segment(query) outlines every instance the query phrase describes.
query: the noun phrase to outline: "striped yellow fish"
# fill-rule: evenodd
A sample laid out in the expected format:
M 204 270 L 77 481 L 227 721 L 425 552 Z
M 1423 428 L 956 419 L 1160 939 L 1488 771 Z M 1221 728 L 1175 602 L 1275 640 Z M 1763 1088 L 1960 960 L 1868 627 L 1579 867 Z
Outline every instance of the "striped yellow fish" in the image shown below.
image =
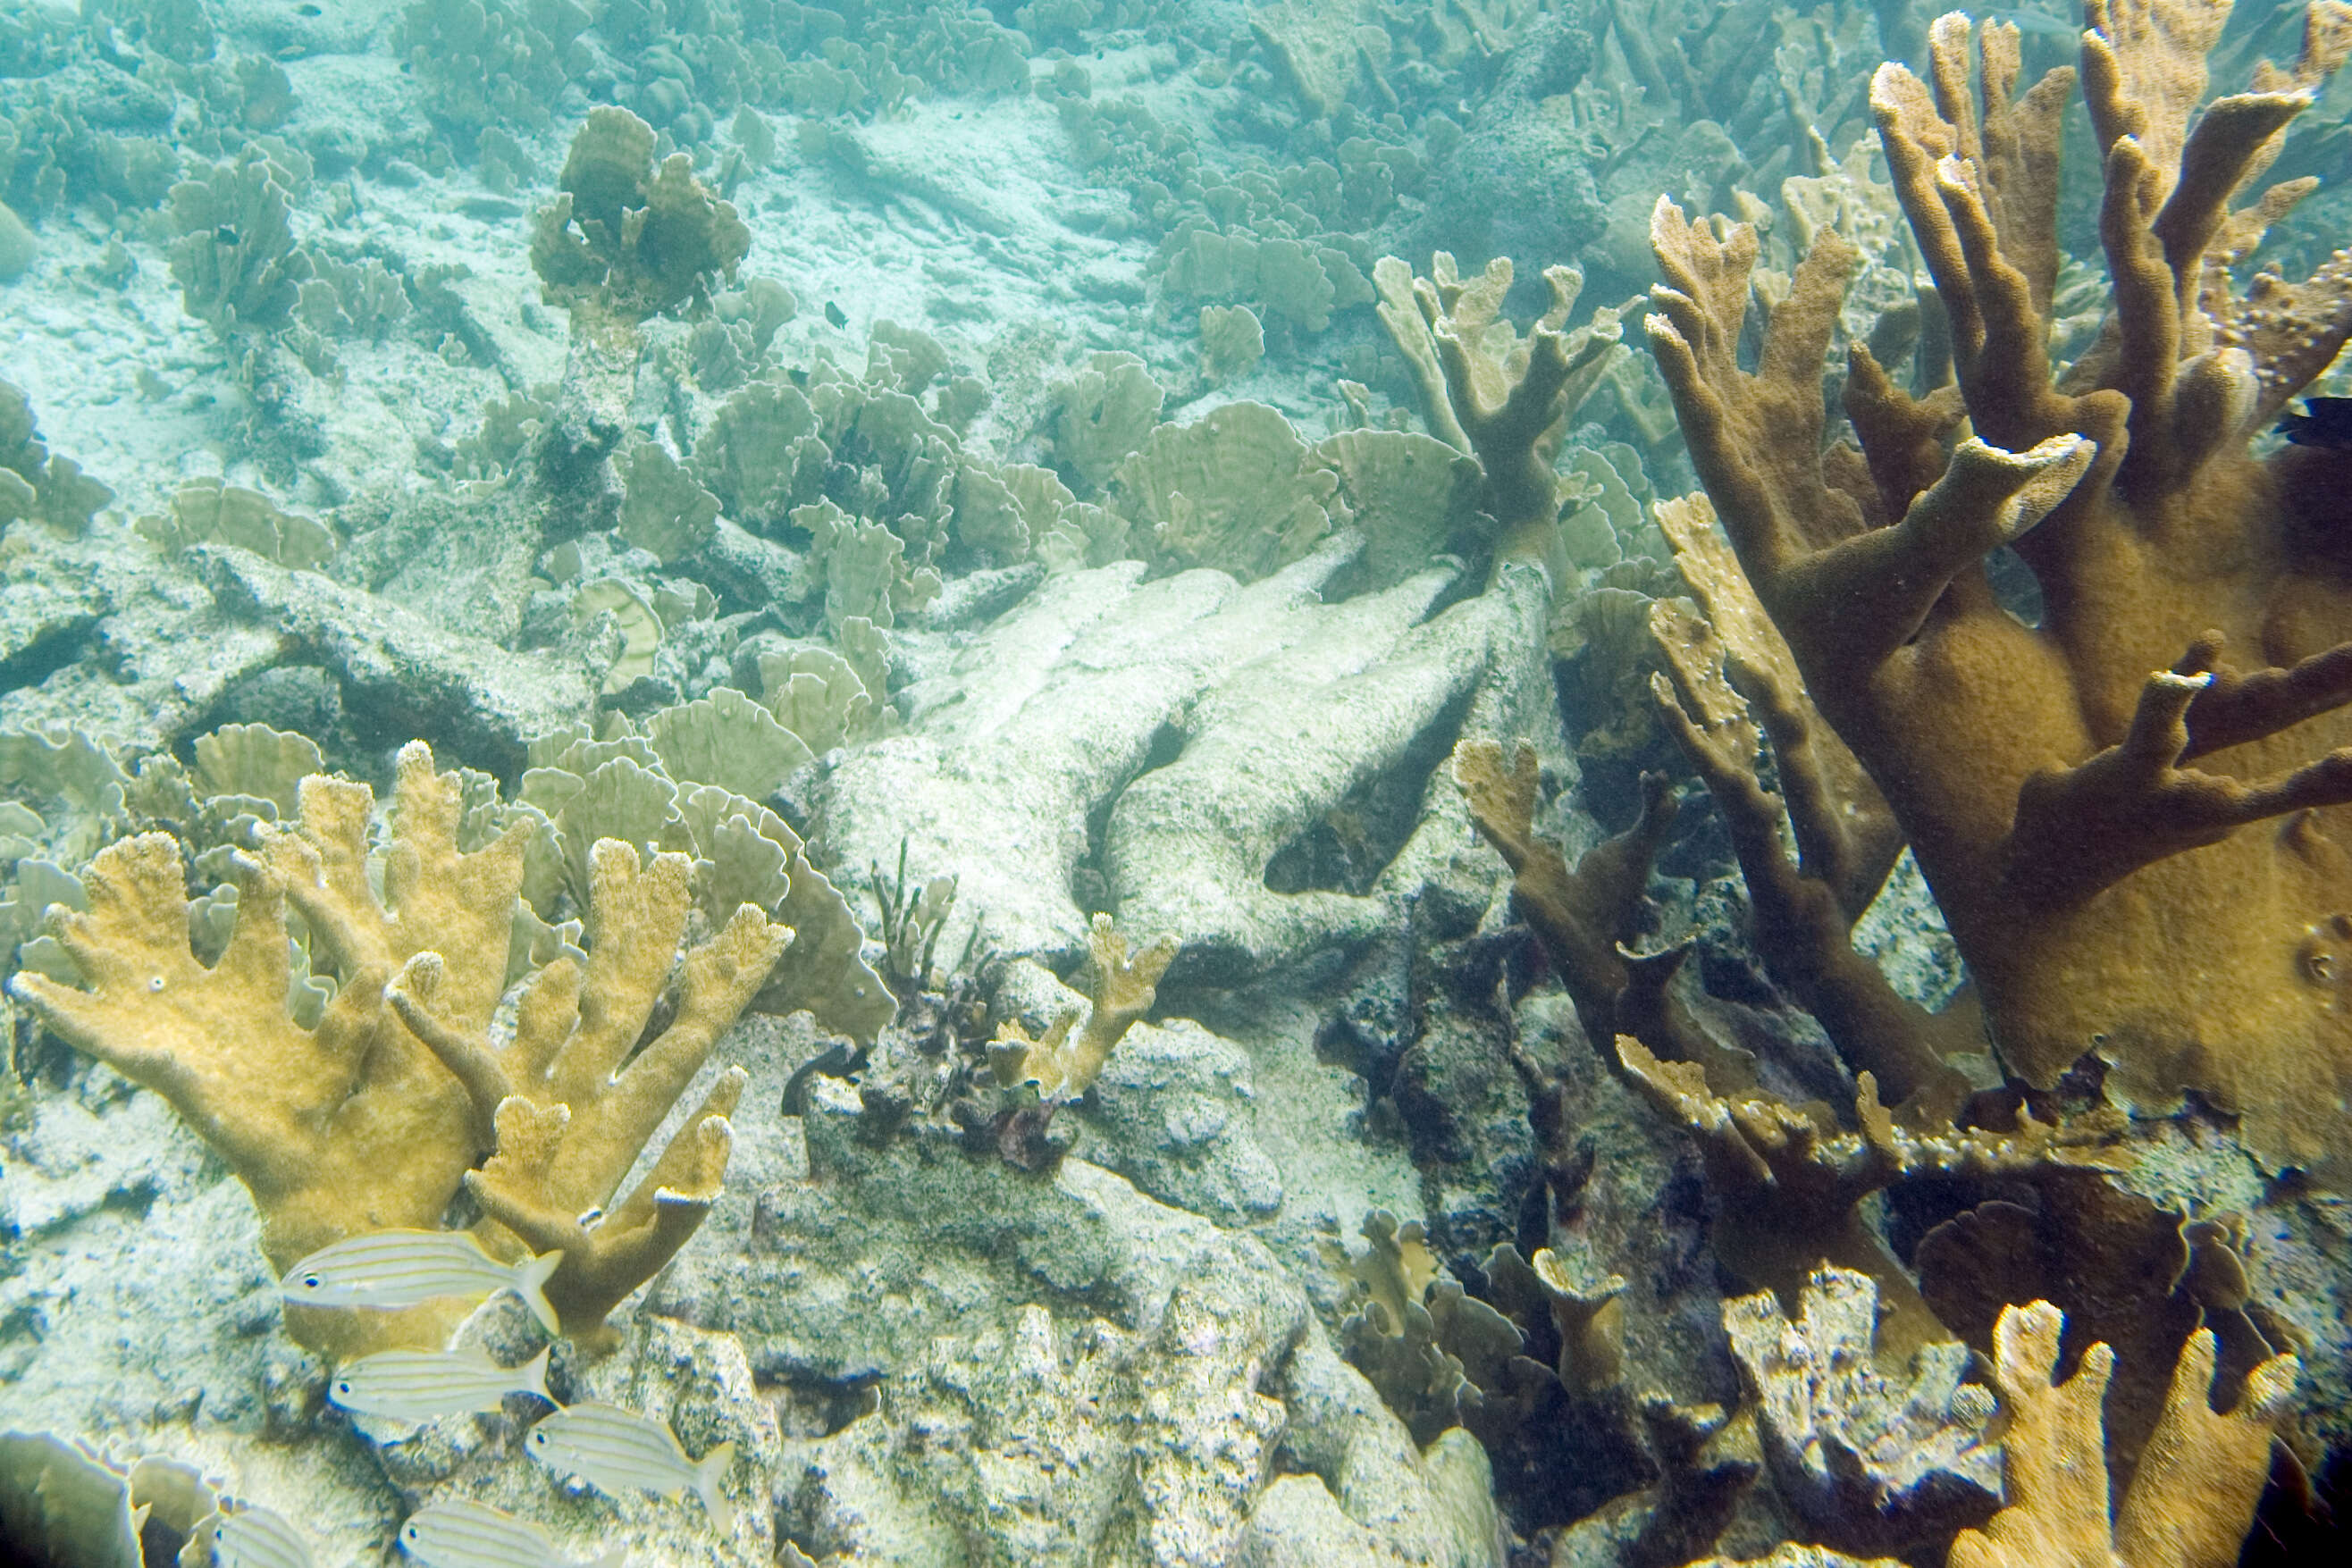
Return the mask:
M 420 1424 L 446 1416 L 498 1410 L 509 1394 L 527 1393 L 553 1404 L 545 1384 L 545 1374 L 551 1350 L 550 1346 L 523 1366 L 501 1367 L 478 1355 L 393 1350 L 368 1355 L 342 1366 L 329 1385 L 329 1400 L 352 1412 Z
M 579 1568 L 558 1555 L 548 1535 L 538 1527 L 501 1511 L 466 1500 L 436 1502 L 416 1511 L 403 1524 L 399 1537 L 402 1549 L 426 1568 Z M 583 1568 L 626 1568 L 626 1549 L 615 1546 Z
M 721 1535 L 732 1535 L 734 1516 L 720 1484 L 734 1457 L 734 1444 L 722 1441 L 698 1461 L 688 1459 L 667 1424 L 609 1404 L 583 1401 L 555 1412 L 531 1427 L 525 1444 L 533 1457 L 561 1474 L 575 1476 L 610 1494 L 639 1490 L 674 1499 L 690 1486 L 698 1495 Z
M 447 1296 L 487 1296 L 504 1289 L 515 1291 L 551 1335 L 560 1333 L 557 1318 L 541 1288 L 562 1260 L 560 1249 L 509 1265 L 490 1257 L 469 1232 L 446 1230 L 391 1229 L 351 1238 L 314 1252 L 293 1266 L 280 1281 L 281 1295 L 289 1301 L 314 1307 L 393 1309 Z
M 305 1538 L 289 1521 L 266 1510 L 245 1508 L 232 1513 L 215 1513 L 197 1526 L 199 1533 L 209 1532 L 212 1543 L 212 1560 L 216 1568 L 313 1568 L 313 1559 Z

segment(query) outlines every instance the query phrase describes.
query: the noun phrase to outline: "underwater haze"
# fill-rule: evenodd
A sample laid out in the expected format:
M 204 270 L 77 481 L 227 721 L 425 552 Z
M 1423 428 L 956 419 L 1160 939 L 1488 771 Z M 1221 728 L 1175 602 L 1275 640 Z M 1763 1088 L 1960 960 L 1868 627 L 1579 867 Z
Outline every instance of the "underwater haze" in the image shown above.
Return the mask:
M 2334 1559 L 2352 1453 L 2352 3 L 2042 0 L 1973 14 L 1873 0 L 0 0 L 0 1563 L 34 1568 L 2213 1568 Z

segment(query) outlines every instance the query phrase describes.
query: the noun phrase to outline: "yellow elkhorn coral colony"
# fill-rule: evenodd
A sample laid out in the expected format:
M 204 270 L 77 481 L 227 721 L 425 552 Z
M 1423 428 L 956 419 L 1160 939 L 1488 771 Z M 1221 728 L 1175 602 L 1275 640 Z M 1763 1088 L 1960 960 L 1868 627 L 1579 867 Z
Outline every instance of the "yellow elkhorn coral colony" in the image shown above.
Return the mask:
M 1969 964 L 1994 1040 L 2015 1072 L 2047 1088 L 2088 1051 L 2106 1061 L 2111 1095 L 2145 1111 L 2172 1107 L 2190 1090 L 2239 1116 L 2252 1150 L 2338 1184 L 2352 1176 L 2352 578 L 2347 578 L 2347 454 L 2302 445 L 2259 456 L 2252 444 L 2352 335 L 2352 265 L 2341 251 L 2302 283 L 2264 272 L 2242 292 L 2230 271 L 2315 181 L 2260 185 L 2287 127 L 2352 48 L 2352 6 L 2314 4 L 2297 62 L 2258 68 L 2252 90 L 2200 105 L 2227 0 L 2090 0 L 2081 80 L 2105 169 L 2099 230 L 2114 287 L 2113 312 L 2094 347 L 2063 369 L 2047 353 L 2058 245 L 2060 123 L 2075 73 L 2058 69 L 2020 94 L 2017 29 L 1947 15 L 1931 29 L 1932 85 L 1892 63 L 1877 72 L 1871 99 L 1895 187 L 1950 326 L 1951 373 L 1902 385 L 1857 341 L 1849 351 L 1843 402 L 1857 444 L 1825 444 L 1822 370 L 1855 256 L 1847 241 L 1823 228 L 1769 319 L 1751 372 L 1738 358 L 1758 237 L 1744 225 L 1719 234 L 1661 201 L 1652 239 L 1664 275 L 1648 329 L 1701 478 L 1745 573 L 1692 580 L 1717 620 L 1758 601 L 1786 641 L 1811 700 L 1891 808 Z M 2010 546 L 2039 580 L 2038 621 L 2004 607 L 1985 565 Z
M 163 1096 L 236 1171 L 262 1211 L 264 1250 L 278 1271 L 331 1242 L 375 1230 L 438 1228 L 462 1182 L 486 1214 L 477 1235 L 494 1255 L 563 1250 L 544 1291 L 568 1335 L 593 1335 L 611 1308 L 676 1254 L 717 1196 L 732 1145 L 728 1119 L 746 1082 L 740 1070 L 724 1072 L 638 1186 L 616 1201 L 620 1183 L 793 936 L 747 904 L 709 941 L 686 951 L 674 1013 L 657 1038 L 636 1047 L 677 967 L 691 907 L 688 858 L 603 841 L 593 851 L 588 956 L 549 961 L 523 987 L 510 1037 L 491 1027 L 508 980 L 529 828 L 520 825 L 476 851 L 459 850 L 460 779 L 436 771 L 430 748 L 414 742 L 401 751 L 380 895 L 371 886 L 368 831 L 373 801 L 367 787 L 316 775 L 301 781 L 299 822 L 239 860 L 236 926 L 220 962 L 207 969 L 190 950 L 188 905 L 176 840 L 152 832 L 102 850 L 88 875 L 89 913 L 60 915 L 58 935 L 89 984 L 82 990 L 22 972 L 11 988 L 59 1036 Z M 433 1302 L 399 1312 L 288 1311 L 295 1337 L 341 1358 L 391 1345 L 438 1345 L 450 1323 L 447 1306 Z M 339 985 L 314 1030 L 289 1014 L 289 905 L 307 925 L 314 963 Z

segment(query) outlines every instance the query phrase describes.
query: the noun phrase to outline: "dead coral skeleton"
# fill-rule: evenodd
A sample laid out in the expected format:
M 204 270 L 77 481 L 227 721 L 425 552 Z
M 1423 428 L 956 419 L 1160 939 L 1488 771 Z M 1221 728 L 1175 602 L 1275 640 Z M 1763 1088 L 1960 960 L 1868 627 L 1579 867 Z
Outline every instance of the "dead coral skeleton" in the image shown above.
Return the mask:
M 1790 1322 L 1770 1291 L 1727 1301 L 1723 1323 L 1759 1416 L 1765 1456 L 1777 1489 L 1821 1538 L 1845 1550 L 1890 1553 L 1944 1539 L 1960 1526 L 1984 1523 L 2000 1500 L 1998 1445 L 1989 1428 L 1995 1408 L 1989 1390 L 1969 1381 L 1970 1352 L 1954 1340 L 1930 1342 L 1891 1375 L 1873 1357 L 1878 1289 L 1868 1275 L 1824 1266 L 1805 1284 L 1800 1317 Z

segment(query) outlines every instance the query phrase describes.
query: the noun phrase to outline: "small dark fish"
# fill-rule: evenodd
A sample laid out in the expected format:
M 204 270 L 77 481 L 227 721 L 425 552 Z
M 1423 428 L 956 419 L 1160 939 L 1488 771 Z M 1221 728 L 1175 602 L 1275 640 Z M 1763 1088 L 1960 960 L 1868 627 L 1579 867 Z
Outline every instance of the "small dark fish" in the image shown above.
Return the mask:
M 828 300 L 824 307 L 824 314 L 827 321 L 836 329 L 846 328 L 847 319 L 845 315 L 835 302 Z
M 2291 443 L 2299 445 L 2342 450 L 2352 449 L 2352 398 L 2307 396 L 2302 400 L 2306 413 L 2284 414 L 2275 429 Z

